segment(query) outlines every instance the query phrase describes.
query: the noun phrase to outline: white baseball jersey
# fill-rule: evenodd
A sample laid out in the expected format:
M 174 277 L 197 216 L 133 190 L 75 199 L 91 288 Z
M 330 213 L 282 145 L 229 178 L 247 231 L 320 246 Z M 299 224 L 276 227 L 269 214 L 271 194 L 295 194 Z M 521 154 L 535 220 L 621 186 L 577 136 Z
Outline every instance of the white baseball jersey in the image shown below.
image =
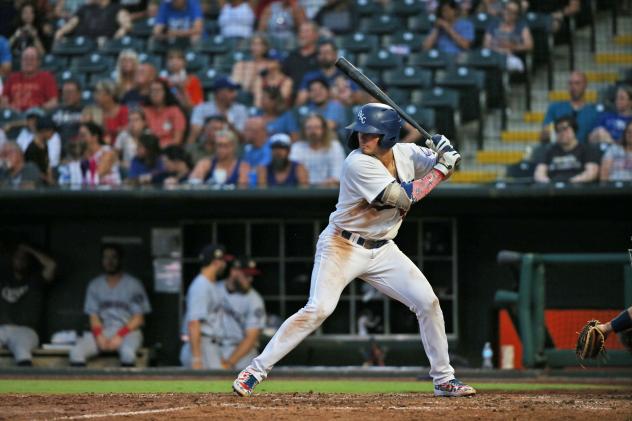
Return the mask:
M 339 228 L 359 235 L 367 239 L 376 240 L 390 240 L 396 236 L 402 221 L 399 209 L 392 207 L 381 209 L 371 204 L 388 184 L 395 182 L 407 182 L 423 177 L 436 163 L 437 155 L 429 149 L 410 143 L 398 143 L 392 148 L 397 169 L 398 181 L 393 177 L 386 168 L 377 158 L 364 154 L 358 149 L 351 152 L 345 160 L 342 171 L 339 196 L 336 211 L 331 214 L 329 222 Z

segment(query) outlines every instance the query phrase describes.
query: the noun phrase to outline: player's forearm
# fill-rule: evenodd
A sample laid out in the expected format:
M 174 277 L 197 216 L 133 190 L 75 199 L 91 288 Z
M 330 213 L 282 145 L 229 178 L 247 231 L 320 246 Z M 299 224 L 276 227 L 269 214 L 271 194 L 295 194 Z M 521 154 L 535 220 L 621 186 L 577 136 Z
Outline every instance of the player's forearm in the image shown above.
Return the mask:
M 95 338 L 99 337 L 102 333 L 103 327 L 100 319 L 98 315 L 94 314 L 89 315 L 90 323 L 90 327 L 93 334 Z
M 421 178 L 408 183 L 402 183 L 402 186 L 406 191 L 410 199 L 415 203 L 427 196 L 430 192 L 444 180 L 445 176 L 439 171 L 433 168 L 431 171 Z
M 195 360 L 197 359 L 201 359 L 201 336 L 200 325 L 199 321 L 192 321 L 188 323 L 189 336 L 189 340 L 191 351 L 192 358 Z

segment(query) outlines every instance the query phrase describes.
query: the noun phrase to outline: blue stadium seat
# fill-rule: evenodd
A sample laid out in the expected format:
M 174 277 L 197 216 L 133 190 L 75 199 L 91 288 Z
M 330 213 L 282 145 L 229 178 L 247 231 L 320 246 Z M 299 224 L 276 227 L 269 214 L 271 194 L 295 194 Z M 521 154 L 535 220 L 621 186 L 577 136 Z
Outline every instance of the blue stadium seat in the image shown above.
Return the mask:
M 62 56 L 66 57 L 77 56 L 88 54 L 96 50 L 96 44 L 93 39 L 81 36 L 77 36 L 79 37 L 64 38 L 55 42 L 52 48 L 52 53 L 57 56 Z

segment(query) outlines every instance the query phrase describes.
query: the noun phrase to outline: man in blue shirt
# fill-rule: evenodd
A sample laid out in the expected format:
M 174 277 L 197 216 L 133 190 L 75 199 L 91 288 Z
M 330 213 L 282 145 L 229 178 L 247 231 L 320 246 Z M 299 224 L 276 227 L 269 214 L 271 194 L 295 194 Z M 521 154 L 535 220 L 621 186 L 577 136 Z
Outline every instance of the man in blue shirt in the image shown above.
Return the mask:
M 423 42 L 423 49 L 428 50 L 433 48 L 446 53 L 455 54 L 468 50 L 474 38 L 475 33 L 473 24 L 468 19 L 458 18 L 458 4 L 453 0 L 442 0 L 437 9 L 439 11 L 438 16 L 435 22 L 435 26 Z
M 570 100 L 554 102 L 549 105 L 543 123 L 543 128 L 541 134 L 541 141 L 545 143 L 551 141 L 551 124 L 558 119 L 564 116 L 570 116 L 574 118 L 577 123 L 578 128 L 576 134 L 577 139 L 581 143 L 586 143 L 590 132 L 597 125 L 598 112 L 594 104 L 586 102 L 585 95 L 587 84 L 587 77 L 583 72 L 577 71 L 573 71 L 569 78 L 569 90 Z
M 243 159 L 247 162 L 254 172 L 259 165 L 267 165 L 271 159 L 271 150 L 267 138 L 268 136 L 264 119 L 258 116 L 249 118 L 246 122 L 244 130 L 244 137 L 246 143 L 244 147 Z
M 330 129 L 335 131 L 345 126 L 345 122 L 347 118 L 347 114 L 343 105 L 338 101 L 331 99 L 328 81 L 322 78 L 316 78 L 309 82 L 309 99 L 307 106 L 310 112 L 316 113 L 321 115 L 325 118 Z
M 170 39 L 179 39 L 190 38 L 192 43 L 198 42 L 203 35 L 203 16 L 199 0 L 163 0 L 160 5 L 156 19 L 153 34 L 157 39 L 169 38 Z
M 12 57 L 8 41 L 4 36 L 0 36 L 0 77 L 6 77 L 11 71 L 11 67 Z

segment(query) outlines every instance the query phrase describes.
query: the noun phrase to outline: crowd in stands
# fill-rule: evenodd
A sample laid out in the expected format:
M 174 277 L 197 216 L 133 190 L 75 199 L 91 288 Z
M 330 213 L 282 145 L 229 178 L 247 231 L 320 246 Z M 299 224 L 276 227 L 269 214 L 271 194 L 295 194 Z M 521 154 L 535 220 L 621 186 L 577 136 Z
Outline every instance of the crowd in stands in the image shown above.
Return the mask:
M 119 2 L 111 0 L 58 0 L 54 2 L 17 0 L 3 3 L 0 18 L 9 24 L 0 27 L 0 185 L 22 187 L 63 185 L 82 186 L 153 185 L 319 186 L 336 187 L 346 152 L 346 128 L 356 106 L 373 100 L 335 67 L 342 39 L 361 29 L 366 32 L 388 11 L 397 9 L 398 0 L 359 2 L 348 0 L 142 0 Z M 405 24 L 424 18 L 430 25 L 422 29 L 419 43 L 407 49 L 390 48 L 390 53 L 402 54 L 401 63 L 410 52 L 439 51 L 457 60 L 463 54 L 482 47 L 505 56 L 507 71 L 526 73 L 526 56 L 534 50 L 534 38 L 525 19 L 526 12 L 545 13 L 553 19 L 552 31 L 562 32 L 570 17 L 581 14 L 581 0 L 439 0 L 419 1 L 424 6 L 414 14 L 392 15 Z M 631 117 L 630 89 L 622 85 L 611 110 L 600 112 L 583 98 L 587 81 L 577 72 L 571 74 L 570 102 L 552 104 L 546 116 L 542 142 L 550 143 L 555 121 L 569 114 L 577 120 L 577 139 L 581 145 L 592 142 L 617 146 L 603 155 L 611 169 L 622 167 L 625 171 L 599 171 L 592 181 L 607 174 L 630 174 L 630 156 L 623 131 Z M 490 23 L 481 35 L 475 28 L 472 17 L 479 14 L 487 15 Z M 406 124 L 401 137 L 405 142 L 421 140 L 415 130 Z M 63 49 L 69 44 L 91 48 L 76 55 Z M 362 4 L 377 8 L 371 16 L 361 11 Z M 389 90 L 378 68 L 378 83 Z M 104 63 L 106 69 L 91 70 L 90 65 Z M 389 42 L 382 39 L 382 46 L 388 50 Z

